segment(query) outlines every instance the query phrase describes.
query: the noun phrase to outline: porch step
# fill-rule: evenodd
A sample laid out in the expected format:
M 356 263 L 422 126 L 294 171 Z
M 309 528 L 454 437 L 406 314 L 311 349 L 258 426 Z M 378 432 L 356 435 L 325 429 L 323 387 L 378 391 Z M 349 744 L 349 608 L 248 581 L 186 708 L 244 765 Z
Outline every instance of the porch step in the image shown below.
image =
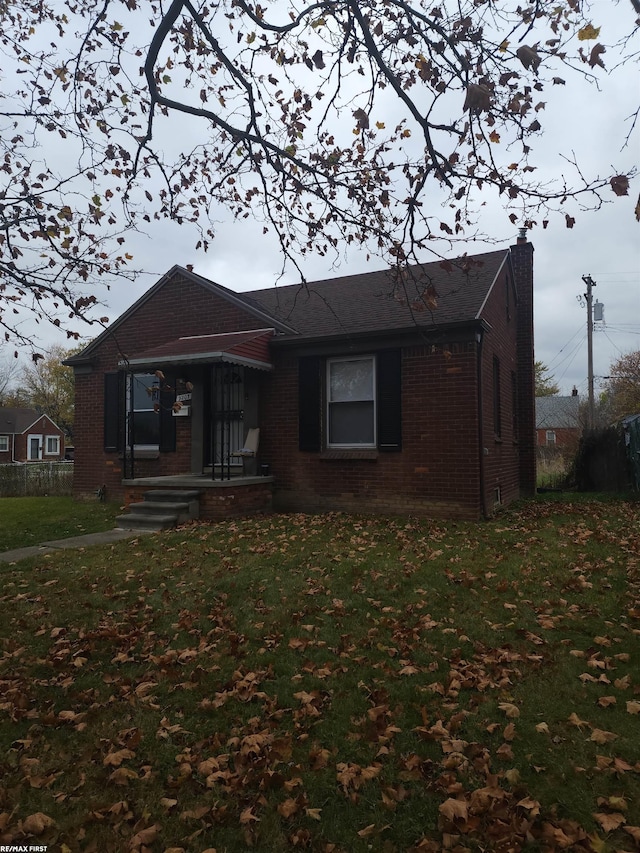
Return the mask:
M 195 490 L 168 490 L 151 490 L 144 493 L 142 502 L 130 504 L 129 513 L 116 517 L 116 527 L 126 529 L 136 529 L 159 530 L 173 527 L 190 519 L 199 518 L 199 492 Z

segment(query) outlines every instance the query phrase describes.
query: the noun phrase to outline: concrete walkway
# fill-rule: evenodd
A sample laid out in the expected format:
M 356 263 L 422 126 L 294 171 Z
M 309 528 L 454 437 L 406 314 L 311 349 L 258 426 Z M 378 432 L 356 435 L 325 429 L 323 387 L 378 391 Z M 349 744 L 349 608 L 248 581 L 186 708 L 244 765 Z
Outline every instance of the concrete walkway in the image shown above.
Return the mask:
M 94 545 L 109 544 L 123 540 L 136 538 L 140 536 L 155 532 L 141 529 L 126 529 L 116 528 L 111 530 L 102 532 L 76 536 L 64 539 L 45 542 L 39 545 L 15 549 L 0 554 L 0 563 L 12 563 L 33 556 L 49 554 L 59 550 L 68 549 L 80 549 Z

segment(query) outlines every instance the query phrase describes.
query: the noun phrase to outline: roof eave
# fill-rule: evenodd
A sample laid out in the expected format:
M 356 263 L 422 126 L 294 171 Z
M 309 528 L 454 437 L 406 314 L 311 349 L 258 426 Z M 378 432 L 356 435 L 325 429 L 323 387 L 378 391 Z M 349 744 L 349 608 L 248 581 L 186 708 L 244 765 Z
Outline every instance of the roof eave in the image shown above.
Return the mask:
M 193 364 L 209 364 L 223 362 L 268 371 L 274 369 L 271 363 L 245 357 L 222 351 L 201 353 L 159 357 L 153 359 L 145 358 L 136 358 L 119 361 L 118 367 L 125 369 L 137 368 L 139 370 L 146 369 L 157 369 L 163 366 L 181 366 Z
M 474 318 L 429 326 L 421 326 L 417 324 L 405 327 L 376 329 L 353 332 L 344 331 L 337 333 L 321 335 L 308 335 L 301 333 L 294 337 L 273 337 L 270 343 L 272 346 L 283 347 L 291 347 L 312 344 L 324 344 L 354 340 L 362 341 L 368 338 L 392 338 L 413 335 L 422 336 L 431 336 L 466 329 L 481 329 L 487 332 L 492 326 L 483 318 Z

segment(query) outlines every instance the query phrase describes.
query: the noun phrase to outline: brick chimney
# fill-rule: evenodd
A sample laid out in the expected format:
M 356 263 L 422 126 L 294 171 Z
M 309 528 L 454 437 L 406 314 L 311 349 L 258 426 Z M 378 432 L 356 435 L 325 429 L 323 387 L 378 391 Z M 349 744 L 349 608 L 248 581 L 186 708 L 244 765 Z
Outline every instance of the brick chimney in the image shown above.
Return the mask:
M 534 339 L 533 320 L 533 246 L 527 239 L 527 228 L 520 228 L 516 243 L 510 249 L 518 298 L 517 311 L 517 340 L 518 350 L 517 359 L 518 403 L 517 407 L 520 463 L 520 493 L 522 497 L 535 495 L 536 489 L 536 450 L 535 405 Z

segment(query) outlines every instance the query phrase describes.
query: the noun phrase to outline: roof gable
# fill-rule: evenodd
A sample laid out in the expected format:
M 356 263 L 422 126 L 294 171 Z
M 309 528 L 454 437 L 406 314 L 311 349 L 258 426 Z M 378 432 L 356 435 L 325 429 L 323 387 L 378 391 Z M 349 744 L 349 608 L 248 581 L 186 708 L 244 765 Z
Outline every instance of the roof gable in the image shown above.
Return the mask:
M 29 408 L 12 408 L 2 407 L 0 410 L 0 434 L 21 434 L 25 432 L 39 420 L 44 417 L 57 428 L 58 428 L 48 415 Z
M 213 295 L 220 297 L 231 303 L 244 312 L 260 321 L 261 327 L 274 328 L 282 332 L 295 332 L 291 327 L 266 313 L 263 307 L 251 304 L 241 298 L 240 294 L 194 273 L 176 264 L 132 305 L 115 320 L 81 352 L 65 360 L 64 364 L 72 366 L 88 361 L 95 350 L 125 322 L 131 318 L 139 309 L 156 296 L 161 289 L 178 277 L 183 278 L 205 289 Z

